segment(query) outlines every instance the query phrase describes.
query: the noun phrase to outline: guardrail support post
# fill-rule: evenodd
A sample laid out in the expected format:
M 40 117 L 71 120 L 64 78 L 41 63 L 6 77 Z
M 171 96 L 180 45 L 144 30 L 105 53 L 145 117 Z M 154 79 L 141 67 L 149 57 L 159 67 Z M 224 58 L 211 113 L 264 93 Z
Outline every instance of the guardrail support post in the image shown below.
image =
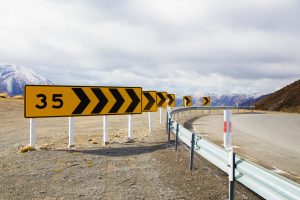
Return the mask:
M 171 119 L 169 116 L 168 121 L 168 142 L 170 145 L 170 139 L 171 125 Z
M 34 147 L 35 147 L 35 137 L 36 139 L 35 130 L 35 122 L 33 118 L 30 118 L 30 141 L 29 146 Z
M 229 200 L 234 200 L 234 190 L 235 174 L 235 152 L 234 154 L 233 149 L 231 149 L 231 151 L 229 153 L 229 163 L 230 167 L 229 172 Z
M 175 150 L 178 151 L 178 142 L 179 128 L 179 123 L 177 123 L 176 128 L 176 132 L 175 145 Z
M 193 168 L 194 155 L 194 151 L 195 137 L 195 133 L 192 133 L 191 145 L 190 154 L 190 162 L 189 166 L 190 172 Z

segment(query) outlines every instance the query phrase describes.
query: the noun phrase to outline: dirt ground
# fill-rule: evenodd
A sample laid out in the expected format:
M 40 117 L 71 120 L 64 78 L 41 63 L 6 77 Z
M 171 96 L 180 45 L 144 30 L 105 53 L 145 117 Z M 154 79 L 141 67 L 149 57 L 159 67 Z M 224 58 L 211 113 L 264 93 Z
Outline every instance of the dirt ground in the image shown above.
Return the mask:
M 178 151 L 174 151 L 174 143 L 166 144 L 167 138 L 164 119 L 162 125 L 159 124 L 159 113 L 152 113 L 153 127 L 152 133 L 148 133 L 148 114 L 133 115 L 133 141 L 127 141 L 127 116 L 109 116 L 110 138 L 109 144 L 104 146 L 102 140 L 102 117 L 75 117 L 75 148 L 68 150 L 68 118 L 52 118 L 36 119 L 36 140 L 37 150 L 26 153 L 17 153 L 20 146 L 29 144 L 29 119 L 23 118 L 23 100 L 5 99 L 0 99 L 0 186 L 0 199 L 110 199 L 154 199 L 228 199 L 228 176 L 203 158 L 197 155 L 195 159 L 194 169 L 191 173 L 188 168 L 189 158 L 189 151 L 182 143 Z M 236 199 L 261 199 L 259 197 L 240 184 L 236 183 L 236 189 L 235 193 Z

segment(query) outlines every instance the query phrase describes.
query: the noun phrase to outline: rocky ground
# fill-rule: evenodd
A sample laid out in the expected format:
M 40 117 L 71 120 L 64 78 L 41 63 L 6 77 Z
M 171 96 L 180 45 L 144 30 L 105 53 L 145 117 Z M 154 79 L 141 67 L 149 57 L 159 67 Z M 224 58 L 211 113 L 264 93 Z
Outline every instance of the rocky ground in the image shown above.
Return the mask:
M 75 148 L 68 150 L 68 118 L 36 119 L 37 150 L 25 153 L 19 153 L 18 149 L 29 143 L 29 120 L 23 117 L 23 100 L 5 99 L 0 99 L 0 169 L 0 199 L 128 199 L 228 199 L 228 179 L 227 175 L 200 156 L 196 156 L 194 169 L 191 173 L 188 168 L 189 150 L 182 144 L 177 152 L 174 151 L 174 145 L 166 143 L 167 136 L 165 130 L 165 122 L 160 126 L 158 113 L 153 113 L 153 131 L 148 134 L 148 114 L 133 115 L 134 138 L 131 142 L 127 140 L 127 116 L 109 116 L 110 136 L 110 143 L 104 146 L 102 140 L 102 117 L 75 117 Z M 240 184 L 236 184 L 236 199 L 260 199 L 259 197 Z

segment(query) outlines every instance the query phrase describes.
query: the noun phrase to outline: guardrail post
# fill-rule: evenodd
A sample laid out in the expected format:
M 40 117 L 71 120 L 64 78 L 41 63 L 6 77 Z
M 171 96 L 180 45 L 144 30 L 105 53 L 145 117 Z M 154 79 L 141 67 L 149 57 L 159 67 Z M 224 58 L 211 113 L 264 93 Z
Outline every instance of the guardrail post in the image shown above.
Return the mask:
M 168 118 L 168 142 L 170 145 L 170 139 L 171 125 L 171 118 Z
M 195 137 L 195 133 L 192 133 L 191 145 L 190 154 L 190 162 L 189 166 L 190 172 L 193 168 L 194 156 L 194 151 Z
M 230 167 L 229 172 L 229 200 L 234 200 L 234 190 L 235 174 L 235 152 L 234 154 L 233 149 L 231 149 L 231 151 L 229 153 L 229 163 Z
M 175 150 L 178 151 L 178 142 L 179 128 L 179 123 L 177 123 L 176 127 L 176 131 L 175 144 Z

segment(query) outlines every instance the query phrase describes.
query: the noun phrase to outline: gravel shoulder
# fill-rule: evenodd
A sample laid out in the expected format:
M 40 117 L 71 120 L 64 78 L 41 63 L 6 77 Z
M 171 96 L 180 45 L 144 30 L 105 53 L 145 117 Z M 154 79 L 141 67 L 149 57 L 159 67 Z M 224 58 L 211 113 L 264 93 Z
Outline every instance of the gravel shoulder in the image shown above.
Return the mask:
M 117 116 L 109 117 L 110 134 L 110 144 L 102 146 L 102 117 L 75 117 L 75 149 L 68 149 L 68 118 L 36 119 L 37 144 L 38 150 L 26 153 L 18 153 L 18 148 L 29 143 L 29 120 L 23 117 L 23 100 L 0 99 L 0 151 L 0 199 L 116 199 L 228 199 L 228 180 L 227 175 L 200 156 L 195 157 L 195 169 L 191 173 L 188 169 L 189 151 L 184 145 L 180 145 L 179 151 L 175 152 L 173 144 L 166 144 L 165 124 L 159 125 L 159 113 L 153 113 L 153 131 L 148 134 L 148 114 L 133 115 L 134 140 L 129 143 L 127 139 L 127 116 Z M 236 199 L 261 199 L 242 185 L 237 183 L 236 194 Z

